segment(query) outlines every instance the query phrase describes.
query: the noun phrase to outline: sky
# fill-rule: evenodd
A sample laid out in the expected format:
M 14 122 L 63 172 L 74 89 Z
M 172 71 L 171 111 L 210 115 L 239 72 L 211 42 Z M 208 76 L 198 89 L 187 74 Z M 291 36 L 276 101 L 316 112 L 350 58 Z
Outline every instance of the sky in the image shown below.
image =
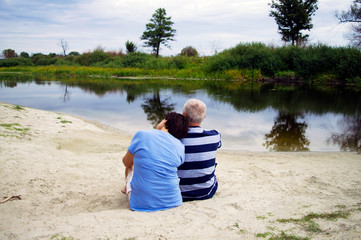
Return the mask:
M 191 46 L 197 49 L 201 56 L 212 55 L 217 52 L 233 47 L 240 43 L 261 42 L 270 45 L 282 46 L 281 35 L 277 33 L 277 25 L 273 18 L 269 16 L 271 0 L 0 0 L 0 51 L 7 49 L 13 49 L 19 54 L 24 51 L 30 54 L 37 53 L 54 53 L 61 54 L 60 39 L 65 40 L 68 44 L 69 48 L 68 52 L 75 51 L 82 53 L 90 51 L 100 47 L 107 51 L 125 51 L 125 42 L 129 40 L 137 45 L 139 51 L 150 53 L 152 49 L 143 46 L 144 42 L 140 40 L 142 33 L 146 30 L 146 26 L 156 9 L 163 8 L 174 23 L 173 27 L 176 31 L 175 41 L 169 42 L 171 49 L 161 46 L 160 55 L 169 56 L 179 54 L 184 47 Z M 335 16 L 336 11 L 348 10 L 353 0 L 318 0 L 318 9 L 312 19 L 313 27 L 309 33 L 309 42 L 314 44 L 321 43 L 333 46 L 344 46 L 348 44 L 346 35 L 350 30 L 350 26 L 346 24 L 339 24 Z

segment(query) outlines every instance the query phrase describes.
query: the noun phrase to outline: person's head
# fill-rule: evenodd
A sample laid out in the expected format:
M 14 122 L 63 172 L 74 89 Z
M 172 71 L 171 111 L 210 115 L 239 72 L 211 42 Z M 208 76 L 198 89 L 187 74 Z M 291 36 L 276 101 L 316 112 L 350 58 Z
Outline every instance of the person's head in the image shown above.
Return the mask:
M 165 118 L 166 122 L 165 123 L 165 127 L 171 135 L 178 139 L 184 138 L 187 135 L 188 131 L 188 121 L 186 117 L 185 117 L 181 114 L 173 112 L 169 113 L 168 113 Z
M 199 124 L 199 126 L 206 116 L 206 107 L 205 103 L 200 100 L 196 99 L 189 99 L 184 105 L 183 109 L 183 113 L 187 118 L 189 122 L 189 123 L 193 123 L 198 124 Z

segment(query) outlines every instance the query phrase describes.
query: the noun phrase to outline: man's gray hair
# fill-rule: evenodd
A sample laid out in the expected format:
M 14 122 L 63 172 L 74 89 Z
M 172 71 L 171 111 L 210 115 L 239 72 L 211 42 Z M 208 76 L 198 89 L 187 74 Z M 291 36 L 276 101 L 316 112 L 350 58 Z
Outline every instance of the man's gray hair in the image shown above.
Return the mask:
M 186 117 L 188 118 L 189 122 L 198 123 L 200 124 L 202 122 L 206 115 L 206 107 L 205 103 L 200 100 L 196 99 L 190 99 L 184 104 L 183 111 L 185 114 L 186 112 Z

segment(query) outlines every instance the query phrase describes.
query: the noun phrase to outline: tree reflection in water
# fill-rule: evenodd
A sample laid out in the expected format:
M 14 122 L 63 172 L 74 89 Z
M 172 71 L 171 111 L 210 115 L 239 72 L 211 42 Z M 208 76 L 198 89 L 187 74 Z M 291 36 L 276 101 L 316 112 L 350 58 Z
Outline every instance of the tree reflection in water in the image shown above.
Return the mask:
M 265 135 L 266 142 L 262 145 L 271 151 L 309 151 L 309 147 L 310 141 L 306 138 L 305 133 L 307 126 L 308 126 L 305 121 L 301 122 L 297 122 L 298 118 L 303 119 L 304 115 L 301 113 L 292 114 L 281 112 L 279 112 L 277 118 L 276 116 L 274 125 L 269 133 Z
M 68 86 L 66 83 L 64 91 L 63 102 L 65 103 L 69 101 L 70 101 L 70 92 L 68 90 Z
M 343 151 L 355 151 L 359 153 L 361 153 L 361 117 L 346 116 L 338 122 L 338 126 L 339 124 L 343 130 L 342 133 L 332 133 L 331 137 L 328 139 L 328 143 L 332 142 L 333 144 L 337 144 L 340 146 L 340 150 Z
M 150 98 L 145 98 L 145 103 L 141 105 L 144 111 L 147 115 L 147 120 L 151 122 L 154 128 L 156 128 L 160 121 L 161 121 L 165 118 L 166 114 L 173 111 L 174 109 L 174 105 L 176 104 L 168 103 L 169 99 L 169 98 L 163 100 L 163 102 L 160 98 L 159 90 L 155 91 L 157 92 L 154 92 L 152 97 Z

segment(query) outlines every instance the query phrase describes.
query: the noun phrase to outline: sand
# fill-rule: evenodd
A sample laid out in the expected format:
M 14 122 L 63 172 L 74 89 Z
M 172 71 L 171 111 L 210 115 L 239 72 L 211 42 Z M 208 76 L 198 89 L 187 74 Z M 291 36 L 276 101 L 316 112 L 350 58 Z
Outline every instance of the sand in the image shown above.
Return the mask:
M 212 239 L 267 239 L 284 235 L 317 239 L 361 239 L 361 154 L 345 152 L 320 152 L 290 153 L 226 151 L 221 149 L 217 156 L 218 167 L 216 172 L 219 183 L 219 189 L 214 198 L 204 201 L 188 202 L 179 207 L 169 210 L 150 213 L 136 212 L 129 210 L 127 197 L 120 192 L 124 182 L 124 167 L 121 160 L 132 137 L 112 128 L 72 116 L 28 108 L 17 109 L 14 105 L 0 103 L 0 200 L 7 196 L 21 195 L 21 200 L 16 199 L 0 204 L 0 239 Z M 320 218 L 322 214 L 336 212 L 347 214 L 347 218 L 338 217 L 334 220 Z M 316 213 L 319 218 L 315 218 L 311 221 L 294 221 L 290 219 L 300 219 L 311 213 Z M 285 223 L 279 219 L 289 219 Z

